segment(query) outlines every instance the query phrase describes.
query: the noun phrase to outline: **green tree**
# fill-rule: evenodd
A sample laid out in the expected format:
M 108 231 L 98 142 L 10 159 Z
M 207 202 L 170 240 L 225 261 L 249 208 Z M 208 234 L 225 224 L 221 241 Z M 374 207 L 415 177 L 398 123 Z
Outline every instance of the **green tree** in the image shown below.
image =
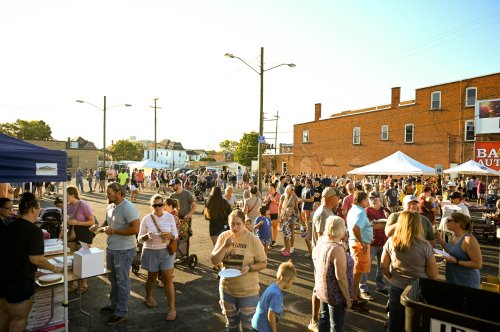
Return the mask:
M 142 160 L 144 151 L 142 144 L 138 142 L 133 142 L 126 140 L 119 140 L 113 144 L 109 149 L 112 155 L 114 160 Z
M 222 152 L 226 153 L 228 152 L 235 153 L 238 147 L 238 142 L 230 140 L 224 140 L 224 141 L 219 143 L 219 147 L 220 147 Z
M 30 140 L 52 140 L 52 132 L 50 126 L 46 124 L 43 120 L 35 120 L 29 121 L 18 119 L 13 123 L 4 123 L 0 124 L 0 132 L 18 138 Z
M 258 133 L 253 131 L 250 133 L 244 133 L 243 136 L 238 144 L 237 148 L 235 152 L 235 160 L 241 164 L 245 166 L 250 166 L 252 160 L 257 160 L 258 150 Z

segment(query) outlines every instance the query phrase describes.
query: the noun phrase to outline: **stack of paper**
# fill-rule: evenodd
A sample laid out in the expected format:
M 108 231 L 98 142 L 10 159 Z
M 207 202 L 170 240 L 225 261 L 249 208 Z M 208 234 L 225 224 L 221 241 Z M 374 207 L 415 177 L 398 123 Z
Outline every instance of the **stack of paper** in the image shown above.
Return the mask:
M 63 266 L 64 262 L 64 256 L 56 256 L 49 260 L 52 264 L 60 266 Z M 67 258 L 68 268 L 71 269 L 73 265 L 73 256 L 67 256 Z
M 49 240 L 44 240 L 44 244 L 45 248 L 44 253 L 46 255 L 50 255 L 62 253 L 64 252 L 64 249 L 63 242 L 59 240 L 55 239 L 47 239 Z

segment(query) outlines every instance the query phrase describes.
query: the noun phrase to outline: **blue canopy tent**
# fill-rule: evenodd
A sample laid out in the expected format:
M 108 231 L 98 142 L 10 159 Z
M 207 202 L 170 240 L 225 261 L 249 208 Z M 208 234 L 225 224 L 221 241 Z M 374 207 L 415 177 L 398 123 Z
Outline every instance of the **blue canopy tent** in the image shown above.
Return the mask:
M 67 155 L 65 151 L 53 150 L 31 144 L 0 133 L 0 182 L 62 182 L 66 181 L 66 175 Z
M 0 183 L 45 182 L 63 182 L 64 215 L 67 215 L 67 210 L 66 181 L 67 155 L 65 151 L 59 150 L 52 150 L 29 143 L 0 133 Z M 67 267 L 67 221 L 65 217 L 63 222 L 64 238 L 64 300 L 67 305 L 68 302 Z M 65 305 L 65 330 L 68 331 L 68 307 Z

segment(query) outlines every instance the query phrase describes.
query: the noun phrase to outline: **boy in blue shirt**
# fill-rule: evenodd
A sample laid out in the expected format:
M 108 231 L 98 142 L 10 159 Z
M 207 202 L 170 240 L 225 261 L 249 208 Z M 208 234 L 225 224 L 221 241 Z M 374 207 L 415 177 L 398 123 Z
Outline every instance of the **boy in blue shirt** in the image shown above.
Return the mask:
M 264 247 L 266 255 L 267 255 L 270 246 L 272 241 L 271 238 L 271 228 L 272 224 L 270 218 L 269 207 L 266 205 L 261 205 L 259 209 L 260 216 L 255 219 L 254 224 L 254 230 L 258 236 L 262 243 Z
M 257 306 L 256 311 L 252 319 L 252 327 L 255 331 L 262 332 L 277 332 L 277 323 L 283 312 L 283 297 L 282 290 L 291 287 L 296 274 L 295 268 L 291 260 L 281 264 L 278 269 L 276 282 L 268 286 L 262 295 Z

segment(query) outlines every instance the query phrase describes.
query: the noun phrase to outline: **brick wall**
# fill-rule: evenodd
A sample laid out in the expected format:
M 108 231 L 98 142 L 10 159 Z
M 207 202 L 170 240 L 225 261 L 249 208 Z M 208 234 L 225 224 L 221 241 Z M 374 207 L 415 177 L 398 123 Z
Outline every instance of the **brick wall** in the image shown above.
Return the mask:
M 473 158 L 474 142 L 464 142 L 465 120 L 474 120 L 474 107 L 465 107 L 465 95 L 467 87 L 477 87 L 477 100 L 500 98 L 500 73 L 417 89 L 414 101 L 399 102 L 400 88 L 392 88 L 391 104 L 355 111 L 350 111 L 333 115 L 328 119 L 298 124 L 294 125 L 294 140 L 293 155 L 277 156 L 278 171 L 281 160 L 286 160 L 289 173 L 309 172 L 340 175 L 354 168 L 366 165 L 383 158 L 398 150 L 431 167 L 441 163 L 445 169 L 452 163 L 461 163 Z M 431 110 L 431 95 L 433 91 L 441 91 L 441 109 Z M 405 124 L 414 124 L 414 136 L 413 143 L 404 143 Z M 477 135 L 476 141 L 489 141 L 500 140 L 500 135 Z M 361 131 L 359 146 L 353 144 L 353 127 L 359 127 Z M 388 140 L 381 140 L 381 125 L 388 125 Z M 302 143 L 302 130 L 309 130 L 309 143 Z M 321 112 L 321 104 L 316 104 L 313 115 L 316 119 Z

